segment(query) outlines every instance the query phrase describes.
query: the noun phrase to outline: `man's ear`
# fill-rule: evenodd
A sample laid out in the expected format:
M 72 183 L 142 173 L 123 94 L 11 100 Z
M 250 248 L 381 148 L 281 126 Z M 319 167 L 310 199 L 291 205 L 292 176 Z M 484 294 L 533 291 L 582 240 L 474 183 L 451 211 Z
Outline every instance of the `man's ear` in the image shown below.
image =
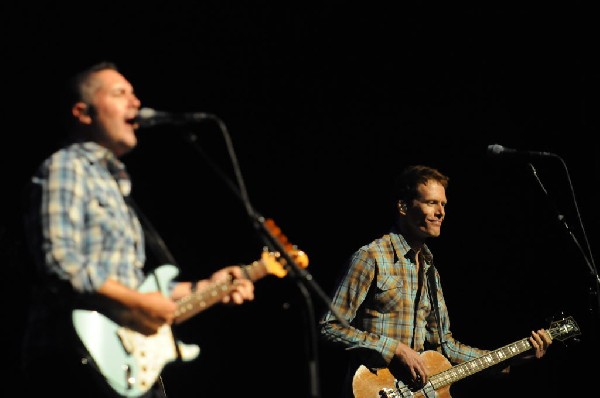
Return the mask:
M 91 106 L 86 103 L 82 102 L 77 102 L 72 108 L 72 115 L 77 119 L 83 124 L 88 124 L 88 125 L 92 123 L 92 118 L 90 114 L 90 108 Z

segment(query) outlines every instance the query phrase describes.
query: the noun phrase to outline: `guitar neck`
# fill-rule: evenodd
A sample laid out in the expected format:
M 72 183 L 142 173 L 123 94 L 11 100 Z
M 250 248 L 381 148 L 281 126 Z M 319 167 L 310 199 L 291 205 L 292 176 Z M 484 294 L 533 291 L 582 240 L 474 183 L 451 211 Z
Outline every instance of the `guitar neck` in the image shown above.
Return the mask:
M 227 280 L 210 284 L 207 288 L 184 297 L 177 301 L 178 309 L 177 307 L 174 324 L 179 324 L 214 305 L 219 302 L 232 291 L 235 286 L 233 280 Z M 255 281 L 267 275 L 268 271 L 263 261 L 259 260 L 242 267 L 244 273 L 248 279 Z
M 445 371 L 438 373 L 430 378 L 431 383 L 436 390 L 444 386 L 446 386 L 509 359 L 532 348 L 531 344 L 528 339 L 528 337 L 490 352 L 484 355 L 479 357 L 452 367 Z
M 529 350 L 533 347 L 528 338 L 525 338 L 490 352 L 484 355 L 479 357 L 454 366 L 447 370 L 431 376 L 430 380 L 435 390 L 448 385 L 465 378 L 490 367 L 501 363 L 520 354 Z M 556 327 L 546 330 L 553 339 L 561 334 L 562 329 Z

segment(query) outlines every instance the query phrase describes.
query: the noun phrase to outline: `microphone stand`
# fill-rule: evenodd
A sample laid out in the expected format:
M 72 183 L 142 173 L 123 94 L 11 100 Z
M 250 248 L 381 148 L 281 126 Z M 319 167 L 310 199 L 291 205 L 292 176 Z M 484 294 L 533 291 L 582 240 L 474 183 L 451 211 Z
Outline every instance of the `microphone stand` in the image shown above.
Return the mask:
M 274 248 L 284 257 L 289 275 L 293 276 L 306 304 L 304 320 L 310 333 L 305 334 L 308 357 L 308 367 L 310 382 L 310 398 L 320 398 L 318 351 L 318 340 L 314 309 L 308 287 L 323 301 L 342 324 L 349 326 L 347 321 L 332 307 L 331 301 L 315 281 L 310 273 L 300 267 L 288 253 L 286 249 L 277 237 L 275 237 L 265 223 L 265 218 L 254 209 L 250 202 L 241 172 L 228 130 L 224 122 L 215 115 L 207 114 L 207 118 L 216 122 L 224 138 L 238 185 L 237 188 L 228 177 L 204 152 L 197 143 L 197 135 L 188 131 L 185 137 L 212 168 L 223 180 L 231 190 L 242 202 L 251 221 L 263 240 L 269 247 Z
M 577 204 L 573 192 L 572 186 L 567 167 L 562 158 L 557 155 L 555 155 L 561 162 L 566 171 L 567 178 L 570 186 L 573 199 L 581 227 L 586 244 L 588 249 L 586 253 L 573 233 L 570 229 L 564 217 L 558 210 L 547 191 L 537 174 L 536 170 L 530 162 L 528 164 L 536 180 L 540 186 L 543 192 L 549 200 L 557 216 L 558 221 L 561 223 L 581 253 L 584 260 L 589 269 L 590 276 L 593 281 L 593 287 L 590 287 L 590 302 L 595 300 L 595 312 L 593 307 L 589 309 L 593 313 L 600 314 L 600 297 L 599 293 L 600 289 L 600 277 L 594 263 L 593 258 L 587 237 L 581 221 Z

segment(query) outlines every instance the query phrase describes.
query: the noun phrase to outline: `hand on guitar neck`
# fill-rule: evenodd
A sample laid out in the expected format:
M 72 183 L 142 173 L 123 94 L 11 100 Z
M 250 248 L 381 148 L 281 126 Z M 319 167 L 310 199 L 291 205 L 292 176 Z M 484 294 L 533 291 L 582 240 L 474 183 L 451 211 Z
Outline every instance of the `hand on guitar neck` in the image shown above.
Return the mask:
M 254 300 L 254 285 L 252 280 L 248 278 L 242 267 L 236 265 L 232 265 L 223 268 L 213 273 L 209 279 L 205 280 L 201 280 L 196 283 L 194 288 L 191 293 L 195 291 L 201 291 L 208 288 L 212 285 L 226 283 L 231 283 L 231 288 L 228 294 L 224 295 L 220 301 L 224 304 L 241 304 L 245 301 Z

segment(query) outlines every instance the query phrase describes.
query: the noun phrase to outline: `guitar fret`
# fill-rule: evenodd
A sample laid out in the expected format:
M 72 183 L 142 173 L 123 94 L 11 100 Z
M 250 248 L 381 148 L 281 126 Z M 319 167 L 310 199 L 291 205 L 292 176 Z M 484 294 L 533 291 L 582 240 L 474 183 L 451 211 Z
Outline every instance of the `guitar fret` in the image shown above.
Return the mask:
M 210 306 L 215 303 L 227 293 L 231 288 L 230 282 L 221 282 L 221 283 L 207 290 L 197 292 L 183 298 L 178 301 L 178 308 L 176 312 L 176 317 L 181 317 L 186 314 L 192 315 Z
M 436 389 L 462 379 L 466 377 L 504 361 L 531 348 L 530 341 L 526 338 L 488 353 L 482 356 L 455 366 L 434 376 L 431 381 Z

